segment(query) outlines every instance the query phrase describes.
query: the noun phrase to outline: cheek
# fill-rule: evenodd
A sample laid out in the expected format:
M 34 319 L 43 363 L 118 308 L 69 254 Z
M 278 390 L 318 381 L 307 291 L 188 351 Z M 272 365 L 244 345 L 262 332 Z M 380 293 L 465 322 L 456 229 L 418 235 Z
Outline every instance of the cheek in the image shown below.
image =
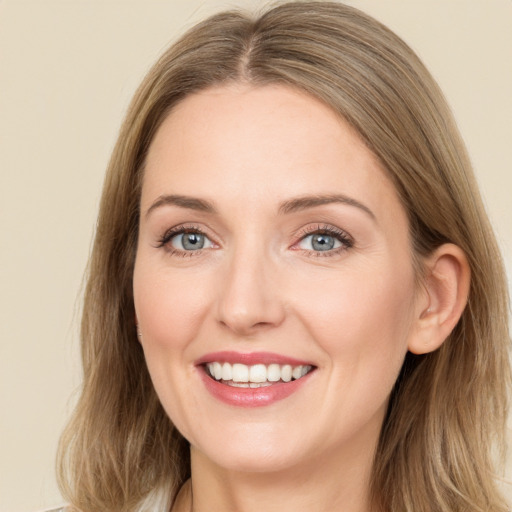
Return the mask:
M 309 294 L 308 307 L 303 307 L 303 315 L 310 330 L 314 333 L 314 337 L 326 352 L 340 364 L 353 366 L 357 360 L 363 357 L 368 368 L 374 360 L 376 366 L 383 364 L 383 360 L 396 362 L 392 366 L 400 365 L 407 348 L 407 344 L 412 325 L 414 297 L 414 281 L 412 271 L 406 272 L 391 265 L 378 269 L 367 266 L 364 271 L 345 272 L 337 278 L 318 283 L 313 292 Z
M 303 318 L 309 332 L 323 351 L 326 373 L 329 377 L 329 385 L 323 398 L 326 417 L 332 421 L 332 433 L 358 431 L 365 425 L 372 424 L 371 417 L 380 425 L 383 420 L 388 400 L 403 363 L 412 326 L 412 307 L 414 300 L 414 282 L 411 275 L 401 274 L 400 279 L 394 272 L 372 272 L 368 266 L 366 273 L 344 274 L 343 278 L 324 285 L 321 294 L 316 294 L 310 302 L 311 307 L 305 308 Z M 347 427 L 341 427 L 347 421 Z
M 202 293 L 203 288 L 194 280 L 155 265 L 148 264 L 144 261 L 139 261 L 134 270 L 134 298 L 136 314 L 142 336 L 141 342 L 149 372 L 159 399 L 167 413 L 179 430 L 189 439 L 190 431 L 189 411 L 194 408 L 194 397 L 189 391 L 187 384 L 193 369 L 189 348 L 196 337 L 205 308 L 203 304 L 206 294 Z
M 201 323 L 202 316 L 205 310 L 204 304 L 208 296 L 202 279 L 194 279 L 182 273 L 173 273 L 161 271 L 157 268 L 140 268 L 136 265 L 134 276 L 134 296 L 137 318 L 144 338 L 148 340 L 154 348 L 167 349 L 182 349 L 194 336 Z

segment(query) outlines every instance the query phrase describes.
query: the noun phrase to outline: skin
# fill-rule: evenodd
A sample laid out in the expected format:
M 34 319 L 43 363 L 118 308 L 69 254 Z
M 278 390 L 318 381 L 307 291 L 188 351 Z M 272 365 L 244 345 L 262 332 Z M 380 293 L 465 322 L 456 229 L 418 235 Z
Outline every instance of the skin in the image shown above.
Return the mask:
M 415 280 L 407 217 L 394 188 L 380 164 L 349 125 L 316 99 L 284 86 L 255 87 L 237 84 L 205 90 L 184 99 L 163 122 L 150 146 L 141 195 L 141 218 L 134 276 L 134 300 L 142 344 L 153 383 L 167 414 L 191 444 L 192 480 L 184 489 L 174 510 L 210 511 L 212 502 L 225 511 L 281 510 L 284 502 L 290 511 L 370 511 L 368 489 L 372 460 L 390 394 L 408 348 L 418 352 L 430 350 L 424 326 L 440 326 L 426 312 L 434 300 Z M 288 397 L 264 407 L 242 408 L 220 402 L 206 390 L 195 362 L 205 354 L 222 349 L 246 353 L 264 351 L 309 361 L 316 367 L 306 383 Z M 183 226 L 206 234 L 206 247 L 199 251 L 184 251 L 179 234 L 162 246 L 161 239 L 170 228 Z M 315 251 L 307 234 L 329 228 L 342 232 L 350 241 L 330 251 Z M 357 201 L 358 205 L 335 202 L 282 212 L 284 203 L 306 196 L 330 196 L 334 194 Z M 159 202 L 159 198 L 172 193 L 208 201 L 216 212 Z M 457 253 L 453 249 L 441 264 L 457 279 Z

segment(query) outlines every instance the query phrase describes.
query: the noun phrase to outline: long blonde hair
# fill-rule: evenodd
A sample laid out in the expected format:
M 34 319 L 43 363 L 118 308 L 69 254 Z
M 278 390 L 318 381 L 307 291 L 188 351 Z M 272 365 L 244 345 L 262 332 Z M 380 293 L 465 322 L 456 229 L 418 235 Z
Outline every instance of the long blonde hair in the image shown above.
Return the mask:
M 161 57 L 139 87 L 122 127 L 106 175 L 94 246 L 89 264 L 82 322 L 83 390 L 74 414 L 62 437 L 59 455 L 60 484 L 64 495 L 78 511 L 132 511 L 157 488 L 167 487 L 171 500 L 190 473 L 188 445 L 165 414 L 154 392 L 136 333 L 132 292 L 132 276 L 137 240 L 140 192 L 145 156 L 156 131 L 173 106 L 192 92 L 230 81 L 243 81 L 256 85 L 283 83 L 320 99 L 351 124 L 387 169 L 409 217 L 414 257 L 418 261 L 446 241 L 462 247 L 469 261 L 472 277 L 468 306 L 450 337 L 437 352 L 420 356 L 408 354 L 392 394 L 375 459 L 371 492 L 382 511 L 447 512 L 503 511 L 508 510 L 495 485 L 493 454 L 503 452 L 510 372 L 508 358 L 508 300 L 502 261 L 475 182 L 468 157 L 451 114 L 439 88 L 412 50 L 385 26 L 357 10 L 338 3 L 312 1 L 282 4 L 256 18 L 236 12 L 220 13 L 192 28 Z

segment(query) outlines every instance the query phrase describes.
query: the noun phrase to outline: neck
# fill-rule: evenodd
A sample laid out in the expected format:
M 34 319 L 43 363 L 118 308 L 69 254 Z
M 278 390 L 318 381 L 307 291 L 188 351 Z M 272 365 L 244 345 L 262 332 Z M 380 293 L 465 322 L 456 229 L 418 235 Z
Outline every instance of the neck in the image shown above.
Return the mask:
M 371 508 L 369 493 L 371 472 L 375 446 L 371 450 L 355 445 L 348 450 L 343 450 L 343 454 L 339 453 L 319 454 L 316 460 L 309 461 L 307 466 L 303 465 L 269 473 L 254 473 L 237 471 L 219 467 L 197 449 L 191 448 L 192 476 L 190 485 L 186 488 L 183 511 L 202 512 L 211 511 L 213 502 L 216 510 L 228 512 L 281 512 L 285 503 L 286 509 L 298 512 L 332 512 L 333 510 L 347 512 L 370 512 Z

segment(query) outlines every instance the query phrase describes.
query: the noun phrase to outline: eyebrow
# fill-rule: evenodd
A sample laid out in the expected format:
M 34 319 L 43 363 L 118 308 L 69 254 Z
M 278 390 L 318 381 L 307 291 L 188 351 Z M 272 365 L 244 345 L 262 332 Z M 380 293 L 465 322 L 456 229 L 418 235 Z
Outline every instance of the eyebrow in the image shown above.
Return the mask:
M 145 214 L 146 218 L 157 208 L 168 205 L 177 206 L 182 208 L 194 210 L 209 213 L 218 213 L 211 203 L 205 200 L 189 196 L 177 195 L 162 195 L 157 198 L 148 209 Z
M 284 214 L 288 214 L 328 204 L 342 204 L 358 208 L 367 214 L 374 220 L 376 220 L 375 214 L 366 206 L 360 202 L 352 198 L 342 195 L 337 194 L 333 195 L 313 195 L 303 196 L 289 200 L 282 203 L 279 208 L 279 213 Z M 184 195 L 162 195 L 157 198 L 148 209 L 145 214 L 146 218 L 156 209 L 160 207 L 169 205 L 209 213 L 216 214 L 217 210 L 212 203 L 206 200 Z
M 366 213 L 375 221 L 376 217 L 372 210 L 362 203 L 352 198 L 342 195 L 337 194 L 333 195 L 321 195 L 303 196 L 283 202 L 279 209 L 280 213 L 287 214 L 319 206 L 336 203 L 350 206 L 358 208 Z

